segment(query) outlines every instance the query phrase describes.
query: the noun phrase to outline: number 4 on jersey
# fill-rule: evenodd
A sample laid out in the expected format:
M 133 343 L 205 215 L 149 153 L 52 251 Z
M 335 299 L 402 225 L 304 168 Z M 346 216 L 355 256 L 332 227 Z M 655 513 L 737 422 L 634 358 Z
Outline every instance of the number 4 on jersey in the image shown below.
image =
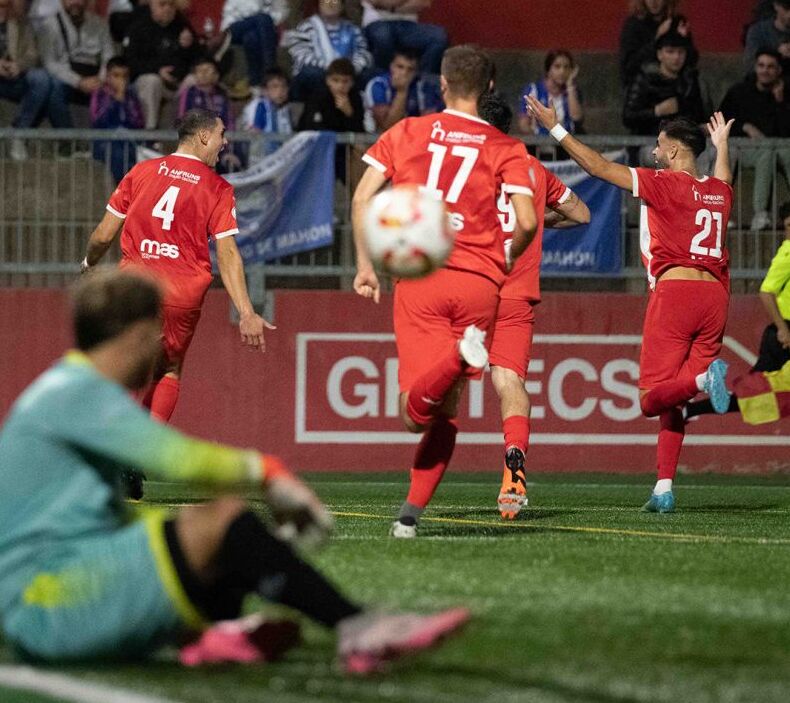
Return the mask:
M 152 211 L 152 216 L 162 220 L 162 230 L 170 231 L 174 218 L 174 209 L 180 190 L 178 186 L 170 186 L 155 205 Z

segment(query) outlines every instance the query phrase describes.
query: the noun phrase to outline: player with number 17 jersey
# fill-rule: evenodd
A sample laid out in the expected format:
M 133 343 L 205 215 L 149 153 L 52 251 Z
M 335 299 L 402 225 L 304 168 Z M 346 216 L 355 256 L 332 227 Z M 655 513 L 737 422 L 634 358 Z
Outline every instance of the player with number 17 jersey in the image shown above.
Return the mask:
M 445 201 L 456 237 L 453 250 L 445 265 L 446 269 L 469 271 L 486 277 L 500 286 L 506 277 L 505 259 L 498 216 L 497 199 L 500 193 L 533 195 L 533 179 L 526 162 L 527 151 L 523 143 L 504 134 L 477 116 L 449 109 L 440 113 L 421 117 L 404 119 L 382 135 L 363 157 L 363 161 L 381 172 L 394 185 L 413 184 Z
M 126 175 L 110 198 L 107 210 L 125 221 L 121 237 L 122 266 L 132 264 L 142 266 L 156 273 L 165 286 L 165 306 L 198 310 L 212 279 L 209 238 L 219 239 L 238 234 L 233 187 L 208 166 L 194 156 L 175 153 L 139 163 Z

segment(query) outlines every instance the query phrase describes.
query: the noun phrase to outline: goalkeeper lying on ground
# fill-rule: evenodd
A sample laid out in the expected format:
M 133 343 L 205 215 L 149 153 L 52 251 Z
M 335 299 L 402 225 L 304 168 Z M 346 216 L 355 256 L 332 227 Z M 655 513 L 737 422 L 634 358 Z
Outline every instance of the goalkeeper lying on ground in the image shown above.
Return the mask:
M 135 518 L 122 498 L 121 473 L 130 468 L 144 471 L 150 478 L 227 484 L 258 483 L 277 521 L 304 537 L 325 537 L 331 527 L 331 518 L 313 493 L 273 456 L 191 439 L 154 420 L 132 400 L 130 392 L 146 385 L 161 350 L 160 291 L 151 280 L 128 269 L 107 274 L 97 273 L 80 282 L 74 297 L 74 328 L 78 348 L 37 379 L 16 401 L 0 434 L 0 617 L 6 637 L 24 657 L 49 661 L 145 655 L 217 620 L 238 617 L 243 597 L 250 592 L 297 609 L 338 633 L 338 655 L 347 672 L 365 672 L 378 668 L 387 659 L 428 647 L 467 618 L 466 610 L 448 611 L 431 616 L 367 613 L 346 598 L 269 531 L 241 499 L 227 497 L 180 510 L 174 517 L 150 510 Z

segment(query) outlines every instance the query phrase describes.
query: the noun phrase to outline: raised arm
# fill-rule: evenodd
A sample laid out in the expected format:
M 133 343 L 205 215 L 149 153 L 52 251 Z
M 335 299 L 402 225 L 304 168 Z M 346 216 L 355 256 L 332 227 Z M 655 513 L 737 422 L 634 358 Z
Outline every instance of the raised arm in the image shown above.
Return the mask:
M 352 223 L 353 235 L 356 253 L 357 271 L 353 284 L 354 290 L 363 297 L 373 299 L 376 304 L 380 301 L 380 284 L 367 250 L 365 239 L 364 222 L 365 212 L 370 201 L 387 182 L 385 175 L 379 170 L 371 166 L 367 168 L 356 188 L 352 202 Z
M 565 130 L 558 122 L 556 112 L 553 107 L 549 108 L 543 105 L 531 95 L 524 96 L 530 112 L 541 125 L 548 129 L 553 137 L 562 144 L 563 149 L 589 174 L 611 183 L 623 189 L 631 191 L 633 186 L 632 176 L 628 167 L 607 160 L 597 152 L 583 144 Z
M 729 157 L 728 141 L 730 130 L 734 122 L 734 118 L 726 122 L 722 112 L 715 112 L 711 118 L 707 126 L 713 144 L 717 151 L 716 159 L 713 176 L 731 185 L 733 180 Z

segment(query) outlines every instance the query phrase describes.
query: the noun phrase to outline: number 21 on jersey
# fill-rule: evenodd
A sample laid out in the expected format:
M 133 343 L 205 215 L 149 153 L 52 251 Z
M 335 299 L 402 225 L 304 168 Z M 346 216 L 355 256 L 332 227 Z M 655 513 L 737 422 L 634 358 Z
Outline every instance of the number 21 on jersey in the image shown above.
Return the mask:
M 479 149 L 458 145 L 454 145 L 450 150 L 450 156 L 461 158 L 462 162 L 446 194 L 438 188 L 439 181 L 448 150 L 447 146 L 431 142 L 427 148 L 432 155 L 426 185 L 419 187 L 421 191 L 451 204 L 457 203 L 466 183 L 479 156 Z
M 175 206 L 180 190 L 178 186 L 169 186 L 162 196 L 153 207 L 152 213 L 152 217 L 157 218 L 162 220 L 162 229 L 168 231 L 170 230 L 175 216 L 174 211 Z
M 723 218 L 722 213 L 712 212 L 707 209 L 701 209 L 696 212 L 695 224 L 703 228 L 693 237 L 690 248 L 690 254 L 708 256 L 721 259 L 722 255 Z M 716 229 L 715 247 L 707 247 L 701 245 L 710 235 L 714 222 Z

